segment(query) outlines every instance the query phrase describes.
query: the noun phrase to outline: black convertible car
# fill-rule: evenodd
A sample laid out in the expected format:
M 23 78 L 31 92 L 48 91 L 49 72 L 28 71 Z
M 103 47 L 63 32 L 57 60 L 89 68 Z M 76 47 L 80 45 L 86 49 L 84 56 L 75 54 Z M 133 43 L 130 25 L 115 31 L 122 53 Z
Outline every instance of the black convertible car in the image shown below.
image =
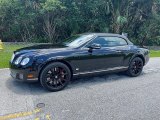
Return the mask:
M 75 77 L 86 76 L 96 74 L 112 72 L 118 72 L 125 71 L 130 76 L 135 77 L 141 74 L 143 67 L 149 60 L 149 50 L 145 48 L 138 47 L 134 45 L 128 39 L 128 38 L 122 35 L 115 34 L 99 33 L 91 33 L 89 34 L 83 34 L 75 36 L 71 38 L 64 43 L 55 45 L 51 44 L 45 44 L 28 47 L 20 49 L 15 51 L 10 62 L 10 67 L 11 75 L 14 79 L 22 81 L 40 81 L 42 86 L 50 91 L 57 91 L 61 90 L 66 87 L 70 80 Z

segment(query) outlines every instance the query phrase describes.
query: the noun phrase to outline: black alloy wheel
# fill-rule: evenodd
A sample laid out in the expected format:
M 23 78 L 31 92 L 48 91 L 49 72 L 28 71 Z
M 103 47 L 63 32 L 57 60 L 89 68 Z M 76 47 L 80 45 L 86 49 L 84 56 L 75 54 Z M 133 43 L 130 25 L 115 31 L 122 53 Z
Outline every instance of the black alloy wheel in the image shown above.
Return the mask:
M 71 73 L 69 68 L 64 64 L 59 62 L 55 62 L 55 63 L 50 64 L 44 68 L 40 76 L 40 81 L 42 86 L 46 89 L 53 92 L 59 91 L 66 87 L 68 84 L 71 78 Z
M 128 69 L 127 73 L 129 76 L 136 77 L 140 75 L 143 69 L 143 60 L 141 58 L 137 57 L 133 59 L 130 64 Z

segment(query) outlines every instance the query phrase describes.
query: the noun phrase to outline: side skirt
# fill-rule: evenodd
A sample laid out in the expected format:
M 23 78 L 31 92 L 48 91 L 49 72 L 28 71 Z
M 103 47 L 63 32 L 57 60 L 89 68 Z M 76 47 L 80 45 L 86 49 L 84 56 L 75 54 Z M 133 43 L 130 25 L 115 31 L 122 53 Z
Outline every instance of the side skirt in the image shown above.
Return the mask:
M 103 73 L 107 73 L 108 72 L 109 73 L 115 71 L 113 72 L 118 72 L 127 70 L 129 68 L 127 67 L 126 67 L 122 66 L 124 67 L 117 67 L 105 69 L 97 70 L 92 71 L 82 72 L 74 74 L 72 75 L 76 77 L 77 76 L 85 75 L 94 74 Z

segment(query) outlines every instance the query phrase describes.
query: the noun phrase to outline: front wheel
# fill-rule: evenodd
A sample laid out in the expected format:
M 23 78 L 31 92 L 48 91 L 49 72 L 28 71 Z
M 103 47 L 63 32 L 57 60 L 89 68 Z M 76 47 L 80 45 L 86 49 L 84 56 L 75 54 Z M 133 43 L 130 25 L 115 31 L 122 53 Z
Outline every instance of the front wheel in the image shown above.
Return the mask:
M 68 84 L 71 78 L 71 72 L 69 68 L 64 64 L 59 62 L 54 62 L 56 63 L 52 63 L 45 67 L 41 73 L 40 78 L 40 82 L 43 87 L 48 90 L 54 92 L 59 91 L 65 88 Z
M 136 77 L 140 75 L 142 73 L 143 67 L 143 60 L 141 58 L 137 57 L 135 58 L 131 61 L 131 62 L 127 71 L 127 74 L 132 77 Z

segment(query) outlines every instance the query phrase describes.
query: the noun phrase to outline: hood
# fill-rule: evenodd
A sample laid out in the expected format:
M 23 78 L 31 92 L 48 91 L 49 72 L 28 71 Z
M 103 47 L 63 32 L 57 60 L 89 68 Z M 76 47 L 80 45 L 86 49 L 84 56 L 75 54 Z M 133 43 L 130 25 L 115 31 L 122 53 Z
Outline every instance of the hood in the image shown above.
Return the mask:
M 70 48 L 63 45 L 57 44 L 58 45 L 50 44 L 37 44 L 39 45 L 35 45 L 26 47 L 19 49 L 14 52 L 16 54 L 20 54 L 18 55 L 22 54 L 20 55 L 25 54 L 46 54 L 59 52 L 69 50 L 67 49 L 71 49 Z

